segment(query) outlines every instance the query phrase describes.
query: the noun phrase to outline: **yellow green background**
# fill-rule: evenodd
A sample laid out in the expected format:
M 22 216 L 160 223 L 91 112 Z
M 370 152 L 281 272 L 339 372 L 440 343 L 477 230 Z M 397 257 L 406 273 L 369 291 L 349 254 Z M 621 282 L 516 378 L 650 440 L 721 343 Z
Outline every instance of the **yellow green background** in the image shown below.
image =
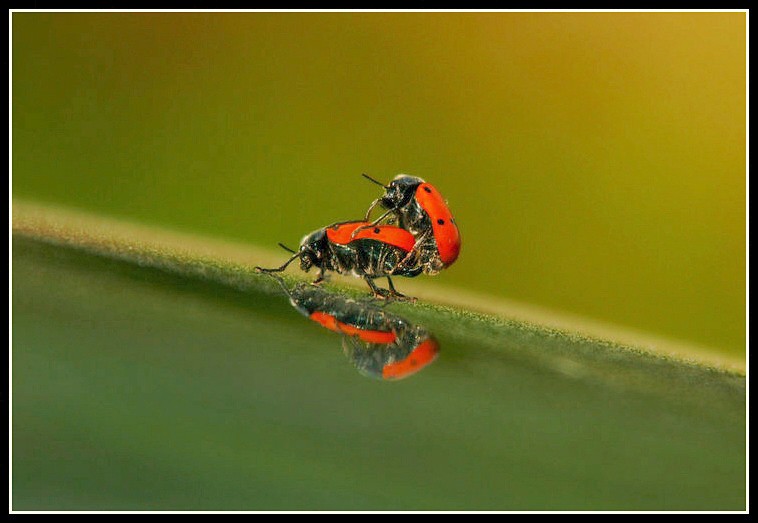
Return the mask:
M 379 192 L 359 176 L 364 171 L 384 181 L 403 171 L 435 184 L 448 200 L 463 234 L 463 250 L 457 263 L 429 283 L 448 284 L 572 312 L 679 339 L 704 344 L 733 355 L 745 354 L 746 13 L 16 13 L 12 14 L 12 193 L 16 196 L 64 204 L 168 227 L 274 247 L 278 241 L 293 245 L 306 233 L 330 222 L 360 217 Z

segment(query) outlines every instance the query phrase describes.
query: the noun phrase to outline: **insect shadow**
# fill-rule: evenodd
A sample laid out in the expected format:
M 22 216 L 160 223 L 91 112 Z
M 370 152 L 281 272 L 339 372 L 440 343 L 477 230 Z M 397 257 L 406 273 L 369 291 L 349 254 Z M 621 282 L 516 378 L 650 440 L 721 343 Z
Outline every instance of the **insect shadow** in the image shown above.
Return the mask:
M 281 286 L 293 306 L 303 315 L 325 328 L 341 335 L 344 354 L 362 375 L 381 380 L 400 380 L 415 374 L 437 359 L 440 348 L 439 343 L 425 328 L 370 302 L 351 299 L 310 284 L 302 282 L 290 287 L 277 275 L 269 273 Z

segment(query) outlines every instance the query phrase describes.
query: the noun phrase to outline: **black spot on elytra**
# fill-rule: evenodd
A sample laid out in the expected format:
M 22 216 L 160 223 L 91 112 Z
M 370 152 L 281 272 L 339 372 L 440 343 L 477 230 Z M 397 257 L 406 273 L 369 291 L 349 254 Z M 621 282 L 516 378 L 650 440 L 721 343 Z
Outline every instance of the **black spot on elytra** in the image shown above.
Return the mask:
M 438 219 L 437 222 L 440 225 L 444 225 L 445 221 L 442 219 Z
M 380 233 L 380 229 L 377 227 L 378 228 L 374 228 L 374 233 L 378 234 Z
M 430 193 L 432 192 L 430 188 L 431 187 L 425 186 L 424 189 L 425 192 Z

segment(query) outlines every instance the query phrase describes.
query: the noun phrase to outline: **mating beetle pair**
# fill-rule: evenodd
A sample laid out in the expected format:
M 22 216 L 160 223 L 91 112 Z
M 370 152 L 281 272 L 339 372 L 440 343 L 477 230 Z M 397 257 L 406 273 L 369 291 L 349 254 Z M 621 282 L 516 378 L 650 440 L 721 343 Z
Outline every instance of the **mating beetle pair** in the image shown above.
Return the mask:
M 438 341 L 422 326 L 414 324 L 404 318 L 361 300 L 354 300 L 301 282 L 290 289 L 278 275 L 271 273 L 272 277 L 279 283 L 292 304 L 301 314 L 325 328 L 342 335 L 343 352 L 362 375 L 384 380 L 398 380 L 410 376 L 423 369 L 437 358 L 440 348 Z
M 396 275 L 414 277 L 422 273 L 435 274 L 455 261 L 460 251 L 460 234 L 447 204 L 437 189 L 420 178 L 399 174 L 389 185 L 385 185 L 364 174 L 363 176 L 384 188 L 386 193 L 371 204 L 363 220 L 336 223 L 310 233 L 303 238 L 297 251 L 290 250 L 294 255 L 280 267 L 271 269 L 255 268 L 261 272 L 281 272 L 294 260 L 299 259 L 301 269 L 307 272 L 313 267 L 319 268 L 319 274 L 314 283 L 321 283 L 327 270 L 364 278 L 376 297 L 405 297 L 395 290 L 390 276 Z M 371 212 L 378 205 L 387 210 L 373 222 L 369 221 Z M 380 277 L 387 277 L 389 289 L 378 288 L 373 280 Z

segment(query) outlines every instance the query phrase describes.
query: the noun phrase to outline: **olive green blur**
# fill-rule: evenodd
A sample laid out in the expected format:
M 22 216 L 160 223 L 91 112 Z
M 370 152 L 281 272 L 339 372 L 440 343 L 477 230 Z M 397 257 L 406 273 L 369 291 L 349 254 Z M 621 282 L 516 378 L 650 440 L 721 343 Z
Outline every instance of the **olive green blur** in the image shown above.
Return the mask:
M 275 248 L 278 241 L 293 245 L 306 233 L 328 223 L 361 217 L 380 189 L 359 176 L 363 172 L 385 181 L 402 172 L 426 178 L 445 195 L 461 229 L 464 247 L 456 264 L 432 281 L 584 315 L 667 336 L 703 344 L 733 355 L 745 354 L 746 17 L 744 13 L 125 13 L 13 13 L 12 18 L 12 194 Z
M 746 462 L 745 377 L 643 355 L 615 345 L 572 338 L 537 328 L 424 305 L 390 305 L 390 309 L 431 331 L 442 346 L 437 360 L 416 375 L 394 383 L 362 377 L 342 354 L 340 336 L 301 316 L 271 278 L 227 269 L 183 277 L 181 264 L 169 271 L 103 258 L 19 237 L 13 241 L 13 510 L 746 510 Z

